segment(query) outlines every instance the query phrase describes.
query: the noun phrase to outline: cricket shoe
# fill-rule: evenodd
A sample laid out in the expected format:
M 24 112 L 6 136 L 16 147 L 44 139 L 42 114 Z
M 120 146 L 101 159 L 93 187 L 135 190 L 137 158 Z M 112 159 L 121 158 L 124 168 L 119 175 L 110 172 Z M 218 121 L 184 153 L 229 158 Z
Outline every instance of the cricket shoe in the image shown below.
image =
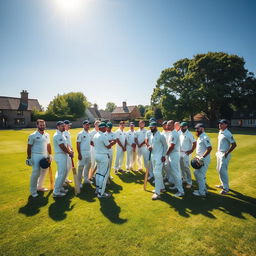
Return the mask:
M 157 200 L 161 198 L 161 196 L 155 193 L 152 195 L 152 200 Z
M 30 195 L 34 198 L 35 198 L 39 196 L 39 194 L 38 193 L 34 193 Z
M 223 189 L 223 185 L 215 185 L 216 189 L 217 188 Z
M 66 194 L 61 192 L 60 192 L 56 194 L 53 194 L 54 199 L 56 197 L 62 197 L 66 196 Z
M 61 193 L 67 193 L 68 191 L 69 190 L 62 187 L 60 190 Z
M 48 191 L 48 188 L 42 187 L 43 188 L 38 188 L 37 191 L 46 192 Z
M 93 182 L 87 179 L 85 179 L 83 183 L 84 184 L 92 184 Z
M 186 187 L 188 189 L 189 189 L 193 186 L 190 184 L 186 184 L 185 188 Z
M 226 195 L 230 192 L 229 191 L 224 189 L 220 191 L 220 194 L 225 195 Z
M 170 188 L 168 189 L 173 190 L 177 189 L 175 185 L 173 186 L 168 187 Z
M 65 183 L 72 183 L 72 180 L 68 179 L 67 180 L 66 178 Z
M 193 193 L 193 195 L 200 197 L 205 197 L 206 195 L 204 192 L 203 194 L 198 191 L 200 190 L 195 190 Z
M 174 194 L 174 197 L 183 197 L 184 195 L 184 193 L 178 192 Z
M 100 198 L 110 198 L 111 196 L 111 194 L 107 193 L 105 193 L 102 195 L 98 193 L 97 197 Z
M 161 189 L 160 191 L 161 193 L 165 193 L 166 191 L 166 189 Z M 151 191 L 153 192 L 154 193 L 155 193 L 155 189 Z
M 153 177 L 154 176 L 149 176 L 147 180 L 150 181 Z

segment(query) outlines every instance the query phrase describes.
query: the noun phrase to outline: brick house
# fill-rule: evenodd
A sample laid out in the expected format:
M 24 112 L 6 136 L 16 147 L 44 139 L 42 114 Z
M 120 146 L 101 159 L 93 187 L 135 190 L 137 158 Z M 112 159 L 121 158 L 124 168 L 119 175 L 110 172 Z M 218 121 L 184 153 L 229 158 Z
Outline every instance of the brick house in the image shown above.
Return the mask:
M 12 97 L 0 96 L 0 129 L 13 128 L 21 128 L 28 127 L 30 123 L 31 119 L 32 110 L 35 109 L 39 111 L 41 111 L 41 107 L 37 99 L 29 99 L 28 97 L 28 93 L 25 89 L 20 93 L 21 97 L 20 98 Z
M 139 110 L 137 106 L 127 106 L 127 103 L 125 102 L 123 102 L 121 107 L 116 107 L 114 110 L 111 114 L 111 120 L 116 121 L 121 121 L 121 120 L 125 121 L 129 120 L 134 120 L 142 117 Z

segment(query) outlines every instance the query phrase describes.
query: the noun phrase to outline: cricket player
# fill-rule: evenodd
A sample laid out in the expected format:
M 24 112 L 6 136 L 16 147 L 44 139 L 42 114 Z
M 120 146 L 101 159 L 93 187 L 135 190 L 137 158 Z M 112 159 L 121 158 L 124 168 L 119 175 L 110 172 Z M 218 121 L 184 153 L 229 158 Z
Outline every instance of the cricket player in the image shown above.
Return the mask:
M 181 132 L 180 122 L 175 122 L 174 125 L 175 130 L 177 131 L 180 136 Z
M 54 158 L 56 162 L 57 166 L 57 177 L 56 177 L 54 189 L 53 193 L 53 197 L 61 197 L 65 196 L 68 191 L 68 190 L 64 189 L 63 186 L 67 173 L 67 158 L 69 157 L 73 157 L 73 152 L 69 146 L 64 134 L 65 129 L 65 125 L 63 121 L 58 121 L 56 124 L 57 130 L 54 135 L 53 138 L 53 142 L 55 155 Z
M 88 120 L 84 120 L 82 124 L 83 124 L 83 130 L 78 133 L 76 142 L 78 155 L 78 172 L 77 174 L 79 183 L 81 188 L 82 188 L 82 177 L 84 177 L 84 184 L 89 184 L 91 183 L 88 178 L 89 172 L 91 165 L 91 136 L 89 132 L 90 126 L 90 124 Z
M 231 157 L 231 153 L 235 148 L 237 146 L 235 141 L 231 133 L 228 129 L 228 121 L 225 119 L 223 119 L 219 121 L 219 126 L 218 143 L 218 147 L 216 155 L 217 159 L 217 170 L 219 174 L 221 185 L 217 185 L 215 186 L 222 189 L 220 193 L 224 195 L 228 193 L 229 191 L 229 184 L 228 169 L 228 165 Z
M 135 135 L 134 124 L 132 121 L 130 124 L 130 130 L 126 132 L 126 138 L 127 144 L 126 148 L 127 154 L 126 163 L 126 167 L 127 171 L 132 171 L 134 170 L 134 166 L 136 161 L 136 150 Z
M 151 153 L 151 159 L 153 168 L 153 172 L 155 180 L 155 189 L 154 193 L 152 197 L 152 200 L 156 200 L 160 198 L 160 193 L 165 191 L 165 187 L 164 187 L 162 171 L 163 165 L 166 159 L 165 158 L 166 153 L 167 149 L 167 146 L 165 138 L 157 129 L 157 123 L 153 121 L 153 122 L 150 123 L 150 127 L 151 133 L 148 139 L 148 148 Z
M 119 125 L 119 129 L 115 132 L 116 136 L 116 144 L 117 142 L 116 151 L 116 157 L 114 169 L 115 169 L 115 174 L 117 174 L 119 172 L 123 172 L 122 167 L 124 156 L 124 154 L 126 150 L 127 141 L 126 140 L 126 134 L 124 130 L 125 124 L 125 122 L 124 121 L 120 121 Z
M 116 141 L 116 134 L 113 132 L 112 131 L 113 124 L 110 122 L 109 122 L 105 125 L 107 126 L 106 130 L 106 134 L 108 139 L 111 144 L 112 141 L 115 145 Z M 113 148 L 112 146 L 109 150 L 109 157 L 110 155 L 109 162 L 109 170 L 108 177 L 112 178 L 114 178 L 110 176 L 111 168 L 112 168 L 113 154 Z
M 71 133 L 70 135 L 69 129 L 70 129 L 72 124 L 69 120 L 65 120 L 64 123 L 65 128 L 64 135 L 67 141 L 68 145 L 73 152 L 71 138 Z M 72 165 L 71 160 L 71 159 L 69 156 L 67 159 L 67 175 L 65 181 L 67 183 L 72 183 L 72 180 L 68 179 L 69 174 L 71 170 Z
M 207 192 L 206 185 L 206 174 L 210 161 L 210 153 L 212 149 L 210 139 L 206 133 L 205 132 L 204 126 L 202 123 L 198 123 L 195 127 L 197 136 L 198 137 L 197 141 L 196 150 L 197 159 L 198 157 L 202 162 L 203 160 L 203 165 L 200 169 L 196 169 L 194 172 L 195 177 L 198 184 L 198 190 L 193 191 L 193 195 L 198 196 L 205 197 Z
M 109 154 L 109 150 L 115 143 L 115 141 L 109 142 L 106 132 L 106 123 L 102 121 L 99 125 L 99 132 L 96 133 L 93 138 L 93 142 L 95 150 L 95 160 L 97 164 L 97 169 L 95 178 L 96 182 L 96 187 L 97 197 L 100 198 L 107 198 L 111 196 L 111 195 L 105 192 L 106 184 L 108 179 L 109 167 L 109 161 L 110 157 Z
M 169 163 L 168 167 L 170 167 L 170 173 L 173 178 L 174 185 L 175 186 L 171 188 L 174 188 L 178 190 L 176 194 L 173 195 L 176 197 L 180 197 L 184 196 L 184 190 L 182 184 L 181 172 L 180 167 L 180 143 L 179 136 L 178 132 L 174 129 L 174 121 L 170 119 L 167 123 L 168 129 L 170 129 L 171 133 L 169 139 L 169 144 L 168 142 L 169 147 L 167 153 Z
M 30 192 L 32 197 L 37 197 L 38 195 L 37 191 L 48 191 L 48 189 L 44 187 L 43 186 L 44 179 L 47 171 L 49 169 L 42 169 L 39 164 L 40 160 L 43 158 L 49 158 L 49 161 L 52 161 L 51 151 L 50 138 L 49 134 L 45 132 L 46 125 L 44 120 L 40 119 L 38 119 L 36 123 L 37 127 L 37 131 L 29 135 L 27 147 L 27 157 L 26 164 L 30 166 L 32 166 L 32 171 L 30 179 Z
M 147 130 L 145 128 L 145 123 L 142 119 L 140 122 L 139 120 L 139 128 L 135 133 L 135 142 L 137 146 L 137 160 L 139 167 L 138 171 L 142 171 L 142 157 L 144 162 L 144 166 L 146 169 L 149 165 L 149 152 L 146 145 L 146 142 L 145 142 Z
M 186 183 L 186 188 L 191 188 L 192 186 L 192 181 L 190 169 L 190 155 L 192 154 L 196 147 L 196 141 L 194 137 L 190 131 L 188 129 L 188 123 L 183 121 L 180 125 L 181 129 L 181 132 L 179 137 L 180 139 L 180 163 L 181 171 L 183 179 L 183 182 Z
M 96 169 L 95 154 L 94 150 L 94 146 L 92 144 L 91 149 L 91 171 L 94 175 Z M 92 140 L 94 136 L 99 130 L 99 125 L 101 121 L 97 120 L 94 123 L 94 129 L 90 132 L 91 140 Z

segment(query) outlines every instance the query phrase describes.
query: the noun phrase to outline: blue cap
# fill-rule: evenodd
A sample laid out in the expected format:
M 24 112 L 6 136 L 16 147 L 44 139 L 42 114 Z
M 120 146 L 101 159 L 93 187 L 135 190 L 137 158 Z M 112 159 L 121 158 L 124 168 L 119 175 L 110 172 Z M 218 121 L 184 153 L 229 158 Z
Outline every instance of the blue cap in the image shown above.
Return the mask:
M 130 126 L 134 126 L 134 122 L 130 122 Z
M 199 123 L 195 125 L 195 129 L 202 128 L 200 127 L 204 128 L 205 127 L 203 123 Z
M 228 124 L 228 121 L 226 119 L 222 119 L 218 122 L 221 124 Z
M 107 126 L 105 122 L 101 122 L 99 125 L 99 129 L 100 128 L 108 127 Z
M 64 122 L 63 120 L 64 124 L 71 124 L 69 125 L 73 124 L 68 120 L 64 120 Z
M 62 121 L 58 121 L 56 124 L 56 126 L 63 125 L 65 123 Z
M 156 121 L 156 118 L 155 117 L 151 117 L 149 120 L 150 122 L 155 121 Z
M 109 128 L 112 128 L 113 126 L 114 125 L 110 122 L 107 122 L 106 126 Z
M 83 122 L 83 126 L 85 124 L 89 124 L 91 123 L 87 120 L 84 120 Z
M 186 122 L 181 122 L 180 126 L 183 127 L 184 126 L 188 126 L 188 123 Z

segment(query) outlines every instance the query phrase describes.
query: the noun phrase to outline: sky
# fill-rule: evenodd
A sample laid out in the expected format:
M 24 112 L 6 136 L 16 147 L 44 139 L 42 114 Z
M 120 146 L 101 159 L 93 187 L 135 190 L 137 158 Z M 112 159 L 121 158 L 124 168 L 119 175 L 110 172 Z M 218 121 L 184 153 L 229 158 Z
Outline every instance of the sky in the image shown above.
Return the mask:
M 151 95 L 162 70 L 171 67 L 173 63 L 182 58 L 192 58 L 195 54 L 213 51 L 222 51 L 231 54 L 236 54 L 244 58 L 246 62 L 246 68 L 250 71 L 256 73 L 256 1 L 252 0 L 0 0 L 0 96 L 6 96 L 19 97 L 23 88 L 29 92 L 29 98 L 37 98 L 40 104 L 46 108 L 49 103 L 56 95 L 75 91 L 83 92 L 89 101 L 104 109 L 107 102 L 113 102 L 120 107 L 124 100 L 129 105 L 149 105 Z

